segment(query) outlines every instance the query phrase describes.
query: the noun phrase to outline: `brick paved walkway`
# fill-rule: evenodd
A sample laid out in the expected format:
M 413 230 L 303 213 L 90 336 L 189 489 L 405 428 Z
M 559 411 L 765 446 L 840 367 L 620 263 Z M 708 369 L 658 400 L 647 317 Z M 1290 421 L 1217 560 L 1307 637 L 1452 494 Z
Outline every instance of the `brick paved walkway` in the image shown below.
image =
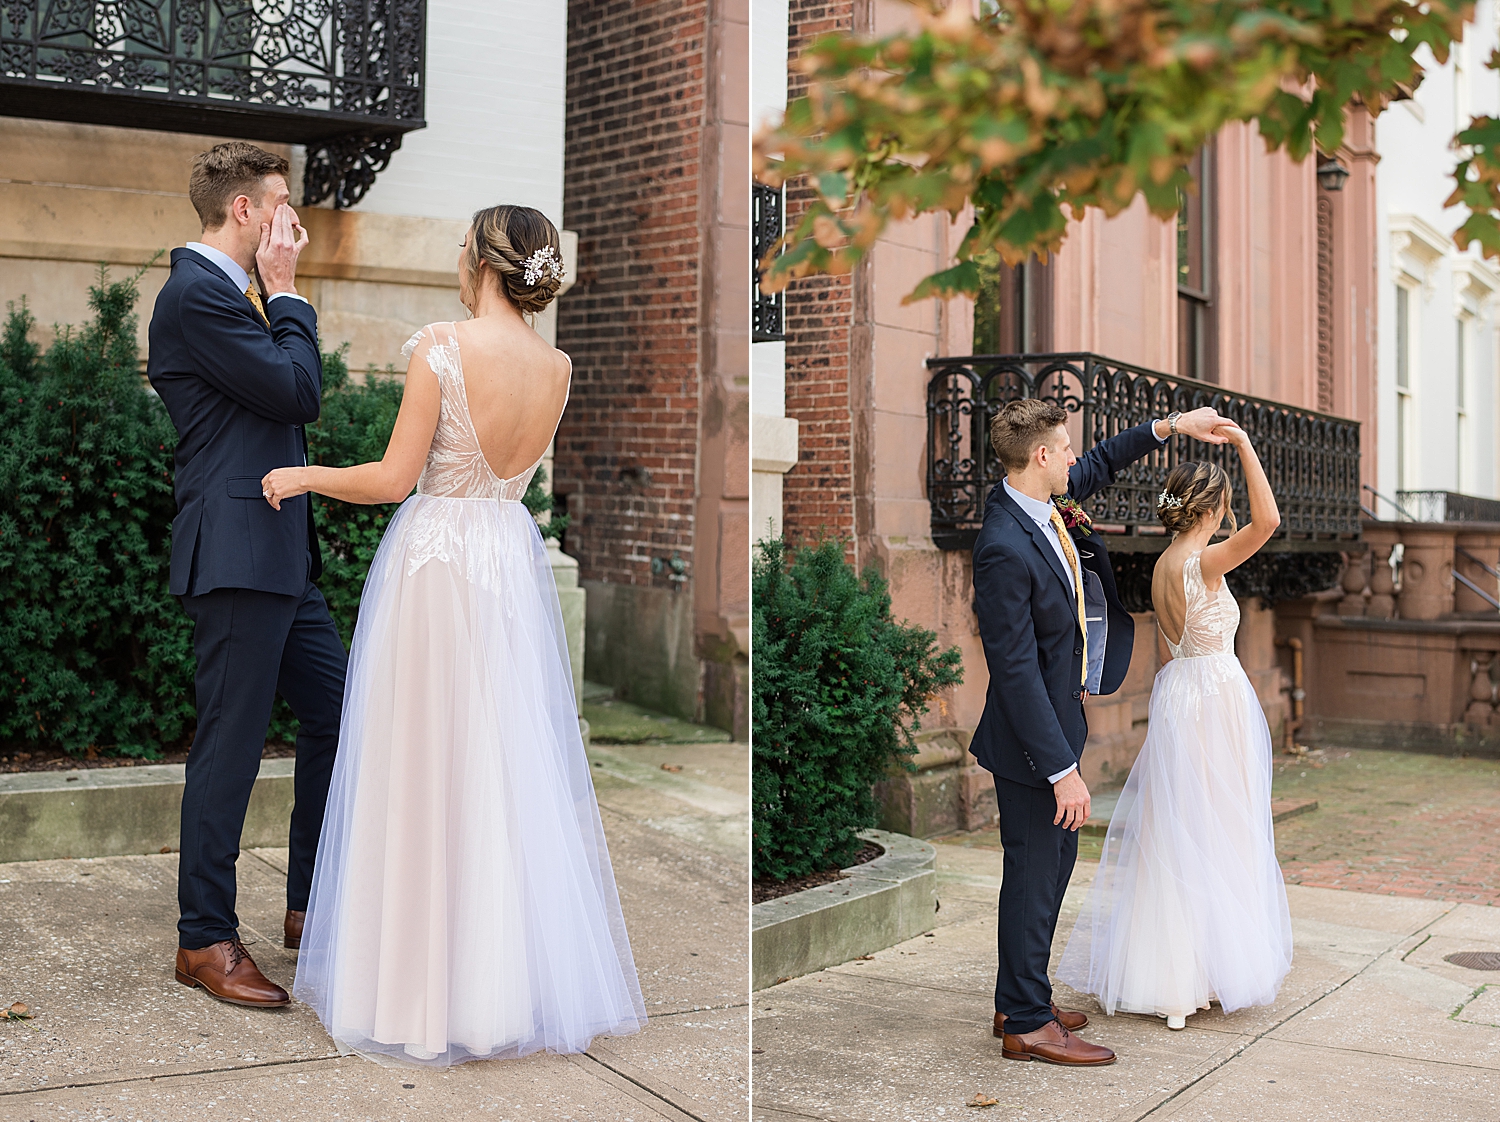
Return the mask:
M 1277 852 L 1287 882 L 1372 893 L 1494 905 L 1500 904 L 1500 761 L 1451 758 L 1385 751 L 1331 748 L 1300 760 L 1277 754 L 1273 792 L 1276 797 L 1317 798 L 1320 809 L 1276 826 Z

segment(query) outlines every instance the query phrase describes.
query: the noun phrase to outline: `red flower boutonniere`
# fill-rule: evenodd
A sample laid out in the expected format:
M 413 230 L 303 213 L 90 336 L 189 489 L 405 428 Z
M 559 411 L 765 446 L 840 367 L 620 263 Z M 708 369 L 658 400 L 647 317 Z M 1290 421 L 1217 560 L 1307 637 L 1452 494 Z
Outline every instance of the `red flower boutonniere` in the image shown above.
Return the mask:
M 1054 505 L 1059 512 L 1065 525 L 1070 531 L 1077 530 L 1085 536 L 1092 535 L 1092 521 L 1089 515 L 1072 497 L 1066 495 L 1053 498 Z

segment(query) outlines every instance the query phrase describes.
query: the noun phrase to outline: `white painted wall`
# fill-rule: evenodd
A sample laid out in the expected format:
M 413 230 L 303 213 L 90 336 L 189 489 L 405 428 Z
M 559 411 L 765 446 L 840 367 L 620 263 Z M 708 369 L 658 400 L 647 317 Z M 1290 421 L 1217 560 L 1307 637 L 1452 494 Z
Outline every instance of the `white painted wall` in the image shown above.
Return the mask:
M 1474 252 L 1460 253 L 1450 237 L 1467 215 L 1463 208 L 1442 205 L 1452 190 L 1451 172 L 1459 156 L 1450 146 L 1451 137 L 1475 115 L 1500 115 L 1500 75 L 1482 65 L 1498 42 L 1495 0 L 1480 0 L 1464 41 L 1443 67 L 1430 66 L 1413 100 L 1394 104 L 1377 119 L 1378 294 L 1379 491 L 1392 496 L 1400 485 L 1409 490 L 1447 490 L 1488 497 L 1500 497 L 1500 461 L 1495 434 L 1500 415 L 1496 370 L 1496 296 L 1500 296 L 1500 274 Z M 1409 395 L 1397 390 L 1397 285 L 1406 288 L 1409 317 Z M 1458 323 L 1465 322 L 1465 417 L 1459 418 Z M 1398 411 L 1404 398 L 1407 414 L 1404 465 L 1398 463 Z M 1383 501 L 1378 507 L 1382 518 L 1395 514 Z
M 562 228 L 566 55 L 566 4 L 559 0 L 431 0 L 428 10 L 425 129 L 408 133 L 389 166 L 358 208 L 380 213 L 463 220 L 480 208 L 507 202 L 538 208 Z
M 782 506 L 782 477 L 797 461 L 798 421 L 785 416 L 785 344 L 781 342 L 753 342 L 751 358 L 752 466 L 752 537 L 757 540 L 780 533 Z M 750 81 L 752 130 L 757 131 L 766 124 L 778 122 L 786 107 L 789 12 L 789 0 L 751 0 L 750 25 Z

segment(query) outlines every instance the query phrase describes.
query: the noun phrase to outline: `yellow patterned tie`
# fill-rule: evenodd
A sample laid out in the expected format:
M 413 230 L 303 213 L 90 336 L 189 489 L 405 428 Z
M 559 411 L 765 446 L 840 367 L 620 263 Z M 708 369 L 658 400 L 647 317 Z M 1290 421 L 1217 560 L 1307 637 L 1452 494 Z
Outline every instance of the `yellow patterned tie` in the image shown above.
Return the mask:
M 269 326 L 269 322 L 260 296 L 253 283 L 247 286 L 245 293 L 246 297 L 264 322 Z
M 1081 683 L 1086 685 L 1088 680 L 1088 643 L 1085 617 L 1086 613 L 1081 569 L 1073 541 L 1059 512 L 1054 505 L 1051 511 L 1051 522 L 1057 533 L 1072 572 L 1077 603 L 1079 627 L 1082 635 L 1083 667 Z

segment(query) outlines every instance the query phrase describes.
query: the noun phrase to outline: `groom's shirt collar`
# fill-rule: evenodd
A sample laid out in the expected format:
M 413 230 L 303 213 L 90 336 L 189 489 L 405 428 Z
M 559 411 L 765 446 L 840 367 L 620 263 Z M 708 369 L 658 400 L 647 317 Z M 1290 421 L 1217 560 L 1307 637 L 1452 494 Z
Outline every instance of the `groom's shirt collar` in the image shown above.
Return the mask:
M 196 253 L 218 268 L 242 294 L 250 287 L 250 279 L 246 271 L 228 255 L 213 247 L 200 242 L 187 242 L 185 248 Z
M 1032 498 L 1020 492 L 1011 485 L 1007 479 L 1002 481 L 1006 492 L 1039 526 L 1050 526 L 1053 504 L 1049 501 L 1043 501 Z

